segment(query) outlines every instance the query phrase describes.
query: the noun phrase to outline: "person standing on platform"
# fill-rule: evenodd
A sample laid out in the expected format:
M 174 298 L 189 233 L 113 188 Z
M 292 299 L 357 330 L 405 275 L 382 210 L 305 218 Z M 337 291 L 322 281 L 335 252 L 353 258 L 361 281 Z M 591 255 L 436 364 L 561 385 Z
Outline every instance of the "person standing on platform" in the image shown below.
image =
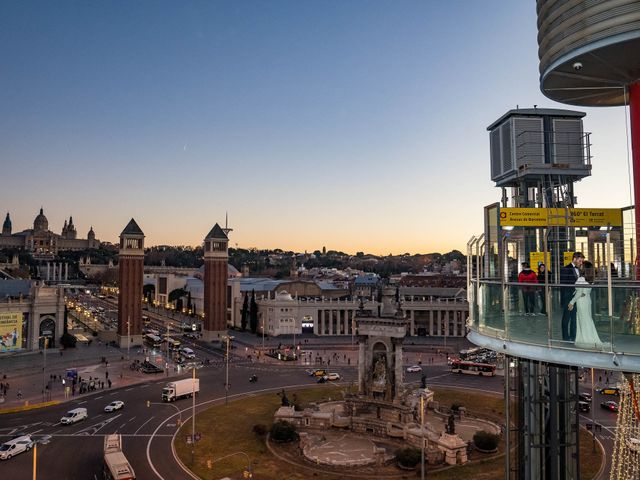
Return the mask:
M 535 315 L 534 311 L 535 301 L 536 287 L 532 286 L 525 286 L 522 287 L 522 293 L 524 304 L 525 316 L 531 316 Z M 522 262 L 522 270 L 518 276 L 518 282 L 524 284 L 534 284 L 538 283 L 538 276 L 532 271 L 528 262 Z
M 538 266 L 537 279 L 538 283 L 543 285 L 538 291 L 541 302 L 541 306 L 540 315 L 547 315 L 546 302 L 546 294 L 544 286 L 545 282 L 545 272 L 550 281 L 552 278 L 552 272 L 546 270 L 546 267 L 544 263 L 540 262 Z
M 562 285 L 560 289 L 560 295 L 562 314 L 562 337 L 564 341 L 575 341 L 576 333 L 576 309 L 569 309 L 569 305 L 575 293 L 575 283 L 581 275 L 581 270 L 585 257 L 581 252 L 574 252 L 571 263 L 561 268 L 560 275 L 560 282 Z

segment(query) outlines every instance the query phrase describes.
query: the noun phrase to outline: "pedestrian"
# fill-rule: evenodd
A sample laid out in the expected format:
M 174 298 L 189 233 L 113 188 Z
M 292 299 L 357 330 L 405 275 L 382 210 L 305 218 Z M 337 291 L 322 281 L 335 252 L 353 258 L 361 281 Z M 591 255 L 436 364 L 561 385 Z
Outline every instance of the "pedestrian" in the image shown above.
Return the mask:
M 537 278 L 538 284 L 546 284 L 546 278 L 551 280 L 552 278 L 552 272 L 546 269 L 545 263 L 539 262 L 538 267 Z M 540 315 L 547 315 L 546 306 L 546 295 L 545 288 L 543 287 L 538 290 L 541 303 Z M 545 270 L 546 272 L 546 277 L 545 276 Z
M 17 393 L 17 397 L 18 399 L 22 399 L 22 393 L 20 389 L 18 389 Z
M 525 316 L 532 316 L 536 314 L 534 312 L 536 287 L 530 286 L 524 286 L 521 288 L 524 304 Z M 522 270 L 518 276 L 518 283 L 527 284 L 538 284 L 538 276 L 532 271 L 528 262 L 522 262 Z
M 110 389 L 112 385 L 112 381 L 110 379 L 106 381 L 108 382 L 108 388 Z

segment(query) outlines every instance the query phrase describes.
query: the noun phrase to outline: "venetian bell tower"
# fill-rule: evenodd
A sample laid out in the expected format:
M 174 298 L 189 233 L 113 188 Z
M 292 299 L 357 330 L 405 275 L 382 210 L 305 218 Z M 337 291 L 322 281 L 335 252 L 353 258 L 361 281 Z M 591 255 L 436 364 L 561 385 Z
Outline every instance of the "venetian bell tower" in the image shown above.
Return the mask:
M 227 304 L 226 300 L 228 267 L 228 238 L 224 230 L 216 223 L 204 240 L 204 263 L 205 267 L 204 278 L 204 315 L 203 336 L 205 341 L 216 340 L 227 333 Z
M 119 347 L 142 345 L 142 302 L 144 250 L 144 234 L 133 218 L 132 218 L 120 235 L 120 242 L 118 271 L 119 286 L 118 309 L 118 327 L 117 332 Z

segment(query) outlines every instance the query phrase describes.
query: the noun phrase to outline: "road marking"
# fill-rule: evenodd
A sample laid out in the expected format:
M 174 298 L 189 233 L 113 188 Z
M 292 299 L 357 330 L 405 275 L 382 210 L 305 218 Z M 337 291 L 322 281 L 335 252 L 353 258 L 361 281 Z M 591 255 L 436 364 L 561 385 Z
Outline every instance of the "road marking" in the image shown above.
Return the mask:
M 123 414 L 119 414 L 112 417 L 108 418 L 102 422 L 95 424 L 80 431 L 75 434 L 77 435 L 93 435 L 97 433 L 101 429 L 113 421 L 117 418 Z
M 152 416 L 137 429 L 134 433 L 134 435 L 137 435 L 140 430 L 155 417 Z
M 125 389 L 125 391 L 128 391 L 133 390 L 133 386 L 132 388 Z
M 43 430 L 44 429 L 40 429 L 29 433 L 28 435 L 33 435 Z
M 129 422 L 133 421 L 136 417 L 135 416 L 131 418 L 127 421 Z
M 78 402 L 77 404 L 79 405 L 87 403 L 86 399 L 85 401 Z
M 103 396 L 98 396 L 100 397 L 95 397 L 94 400 L 97 400 L 103 398 Z
M 124 423 L 116 429 L 116 432 L 123 428 L 126 424 L 128 422 L 126 422 Z
M 145 384 L 140 387 L 141 388 L 146 388 L 151 385 L 148 384 Z

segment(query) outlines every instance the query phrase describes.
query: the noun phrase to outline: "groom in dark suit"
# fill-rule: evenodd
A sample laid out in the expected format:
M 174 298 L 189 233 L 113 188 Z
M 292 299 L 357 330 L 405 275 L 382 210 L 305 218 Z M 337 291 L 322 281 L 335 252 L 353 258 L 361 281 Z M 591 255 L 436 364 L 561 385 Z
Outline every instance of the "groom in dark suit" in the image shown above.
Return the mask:
M 571 263 L 561 268 L 560 273 L 560 283 L 563 285 L 560 289 L 562 314 L 562 338 L 566 341 L 575 341 L 576 333 L 576 309 L 569 310 L 569 304 L 575 292 L 575 288 L 570 286 L 575 284 L 577 280 L 581 275 L 581 270 L 584 260 L 584 255 L 580 252 L 574 252 Z

